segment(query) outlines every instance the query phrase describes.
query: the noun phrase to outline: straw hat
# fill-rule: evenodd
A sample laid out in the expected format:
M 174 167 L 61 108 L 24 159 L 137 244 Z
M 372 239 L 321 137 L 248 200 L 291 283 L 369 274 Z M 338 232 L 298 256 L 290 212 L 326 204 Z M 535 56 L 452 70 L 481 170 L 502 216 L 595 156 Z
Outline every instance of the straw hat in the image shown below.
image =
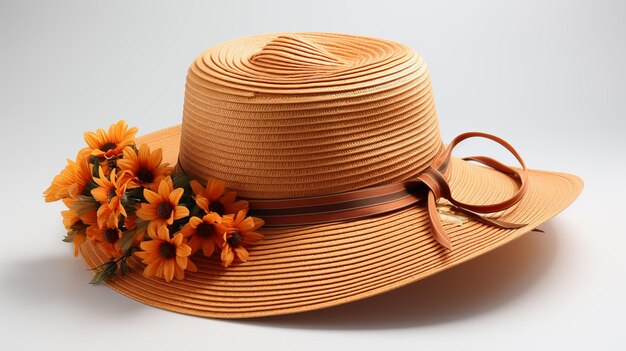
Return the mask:
M 250 261 L 223 268 L 217 257 L 197 259 L 198 272 L 187 274 L 185 280 L 168 282 L 140 274 L 145 265 L 135 257 L 129 260 L 132 272 L 109 281 L 107 285 L 121 293 L 146 304 L 173 311 L 206 317 L 235 318 L 275 315 L 318 309 L 357 300 L 401 287 L 471 259 L 507 243 L 539 226 L 567 207 L 579 194 L 584 183 L 575 175 L 526 169 L 520 156 L 505 140 L 482 133 L 463 134 L 447 146 L 441 138 L 428 68 L 422 57 L 410 48 L 388 40 L 340 34 L 314 33 L 283 33 L 251 36 L 227 42 L 202 53 L 191 65 L 187 77 L 182 124 L 142 136 L 138 141 L 163 150 L 163 159 L 202 183 L 213 178 L 225 180 L 227 187 L 250 202 L 250 212 L 266 221 L 260 230 L 265 239 L 250 249 Z M 516 156 L 522 165 L 514 169 L 484 156 L 462 159 L 449 156 L 454 146 L 463 140 L 483 136 L 501 144 Z M 88 240 L 80 249 L 89 267 L 103 265 L 108 259 L 108 255 Z

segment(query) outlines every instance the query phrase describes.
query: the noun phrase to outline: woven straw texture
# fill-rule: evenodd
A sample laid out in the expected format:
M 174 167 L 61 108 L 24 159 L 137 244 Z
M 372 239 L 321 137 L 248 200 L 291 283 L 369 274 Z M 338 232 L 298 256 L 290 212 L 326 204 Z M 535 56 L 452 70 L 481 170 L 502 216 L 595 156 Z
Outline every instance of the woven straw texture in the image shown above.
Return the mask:
M 425 169 L 442 147 L 428 71 L 421 57 L 406 47 L 389 41 L 343 35 L 299 33 L 254 36 L 226 43 L 204 53 L 191 65 L 187 80 L 183 124 L 138 138 L 153 148 L 162 147 L 165 161 L 175 165 L 178 159 L 186 172 L 201 180 L 213 177 L 226 180 L 227 186 L 247 198 L 284 198 L 331 193 L 410 178 Z M 293 313 L 341 304 L 395 289 L 466 261 L 513 240 L 548 220 L 569 205 L 581 191 L 582 181 L 574 175 L 533 170 L 528 172 L 528 191 L 517 205 L 492 217 L 529 225 L 519 229 L 501 229 L 470 221 L 460 226 L 444 224 L 454 249 L 446 251 L 431 235 L 427 209 L 419 206 L 364 219 L 307 226 L 259 229 L 266 238 L 250 249 L 250 262 L 222 268 L 218 258 L 197 258 L 198 273 L 186 273 L 186 280 L 169 283 L 142 276 L 143 265 L 135 256 L 129 260 L 132 273 L 108 281 L 109 286 L 123 294 L 146 304 L 178 312 L 208 317 L 241 318 Z M 503 173 L 453 158 L 450 166 L 449 181 L 454 197 L 461 201 L 477 204 L 494 203 L 510 197 L 516 189 L 514 181 Z M 88 265 L 94 267 L 107 261 L 108 257 L 88 241 L 81 250 Z
M 306 311 L 339 304 L 378 294 L 411 283 L 480 255 L 513 240 L 548 220 L 566 207 L 577 197 L 582 187 L 582 181 L 573 175 L 540 171 L 529 171 L 529 190 L 519 204 L 499 215 L 500 219 L 521 223 L 529 223 L 527 227 L 511 230 L 500 229 L 472 222 L 460 226 L 444 225 L 454 248 L 448 251 L 436 242 L 430 233 L 427 210 L 423 207 L 414 207 L 387 215 L 349 222 L 290 228 L 262 228 L 258 231 L 265 235 L 265 239 L 250 249 L 251 259 L 248 263 L 235 265 L 225 269 L 220 266 L 219 258 L 198 260 L 198 273 L 188 273 L 184 281 L 167 283 L 159 279 L 146 278 L 142 275 L 143 265 L 135 257 L 129 262 L 133 270 L 128 276 L 115 278 L 107 284 L 121 293 L 146 304 L 178 312 L 208 317 L 229 318 L 244 318 Z M 450 183 L 456 197 L 460 200 L 478 204 L 491 203 L 508 198 L 517 187 L 507 175 L 453 158 Z M 163 147 L 166 161 L 175 162 L 178 152 L 180 129 L 178 125 L 144 137 L 142 141 L 153 147 Z M 90 268 L 108 261 L 108 257 L 89 243 L 82 247 L 82 253 Z
M 251 198 L 289 198 L 340 192 L 372 185 L 402 180 L 418 174 L 428 166 L 442 146 L 428 69 L 420 55 L 405 46 L 385 40 L 336 34 L 291 33 L 254 36 L 228 42 L 208 50 L 193 62 L 188 72 L 183 117 L 180 164 L 186 172 L 195 178 L 204 181 L 209 178 L 222 179 L 241 196 Z

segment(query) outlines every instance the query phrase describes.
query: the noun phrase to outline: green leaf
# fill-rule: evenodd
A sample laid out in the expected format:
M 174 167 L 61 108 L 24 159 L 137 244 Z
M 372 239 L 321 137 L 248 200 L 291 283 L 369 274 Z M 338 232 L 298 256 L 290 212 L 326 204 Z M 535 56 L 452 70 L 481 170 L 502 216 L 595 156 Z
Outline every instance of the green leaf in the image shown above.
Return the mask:
M 192 209 L 191 209 L 189 217 L 198 216 L 199 216 L 201 209 L 200 207 L 195 204 L 194 205 Z M 202 217 L 201 215 L 200 217 Z
M 171 175 L 174 187 L 175 188 L 183 188 L 189 185 L 191 179 L 190 178 L 186 173 L 182 172 L 176 172 Z
M 141 201 L 145 200 L 143 193 L 144 188 L 142 187 L 136 187 L 138 188 L 133 188 L 128 190 L 125 192 L 125 196 L 136 201 L 142 202 Z
M 98 185 L 92 178 L 86 185 L 82 195 L 87 196 L 91 196 L 91 190 L 92 190 L 98 187 Z
M 94 211 L 97 211 L 100 206 L 99 202 L 94 199 L 95 198 L 88 196 L 80 195 L 77 197 L 77 201 L 74 201 L 71 206 L 71 209 L 77 212 L 78 216 L 81 217 L 85 215 Z
M 132 244 L 134 240 L 132 239 L 137 235 L 137 231 L 136 229 L 128 231 L 124 232 L 124 233 L 120 239 L 120 246 L 123 251 L 125 251 L 129 249 Z
M 102 159 L 97 157 L 94 157 L 93 159 L 93 163 L 94 167 L 93 166 L 92 176 L 94 177 L 98 177 L 99 179 L 99 174 L 100 164 L 102 161 Z
M 117 269 L 117 262 L 112 259 L 104 264 L 98 271 L 98 272 L 90 282 L 90 284 L 97 285 L 111 278 L 115 273 Z
M 83 222 L 79 220 L 79 221 L 75 223 L 70 226 L 70 229 L 74 231 L 83 231 L 89 226 L 83 223 Z
M 119 243 L 122 250 L 125 251 L 129 250 L 134 241 L 133 239 L 137 234 L 141 232 L 145 232 L 150 221 L 139 220 L 138 218 L 136 228 L 132 230 L 126 231 L 122 236 Z
M 129 196 L 128 191 L 124 193 L 121 198 L 121 203 L 124 207 L 127 210 L 134 209 L 138 201 L 137 199 Z
M 126 259 L 122 259 L 120 262 L 120 272 L 122 276 L 123 276 L 129 273 L 131 270 L 130 266 L 128 266 Z
M 74 241 L 74 237 L 76 233 L 76 231 L 74 230 L 70 230 L 67 234 L 62 240 L 62 241 L 67 243 L 71 243 Z

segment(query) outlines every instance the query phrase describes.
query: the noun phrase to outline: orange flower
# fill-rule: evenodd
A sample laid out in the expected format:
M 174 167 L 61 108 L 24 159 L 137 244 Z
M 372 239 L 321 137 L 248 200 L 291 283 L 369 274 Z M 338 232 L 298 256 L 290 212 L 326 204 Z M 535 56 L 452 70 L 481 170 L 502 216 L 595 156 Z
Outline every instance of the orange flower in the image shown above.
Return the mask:
M 98 222 L 98 226 L 101 228 L 105 228 L 105 222 L 107 227 L 118 227 L 119 219 L 119 215 L 127 216 L 126 210 L 123 206 L 122 201 L 127 185 L 127 180 L 122 177 L 117 178 L 116 170 L 113 170 L 110 175 L 110 179 L 107 179 L 102 168 L 99 168 L 99 178 L 92 178 L 98 187 L 91 190 L 91 193 L 95 200 L 99 201 L 101 205 L 97 212 Z
M 88 132 L 84 133 L 84 138 L 90 149 L 90 153 L 92 156 L 101 157 L 108 159 L 121 155 L 125 147 L 133 145 L 136 132 L 139 130 L 135 127 L 129 129 L 125 121 L 120 119 L 116 124 L 112 124 L 107 133 L 101 127 L 95 132 Z
M 258 229 L 264 224 L 263 220 L 253 217 L 246 217 L 247 210 L 240 210 L 236 216 L 230 215 L 225 216 L 223 223 L 227 228 L 227 232 L 223 234 L 221 242 L 222 251 L 221 254 L 222 265 L 227 268 L 233 261 L 235 256 L 243 262 L 248 262 L 249 254 L 245 247 L 261 240 L 264 236 L 254 231 Z
M 74 245 L 74 256 L 78 256 L 79 248 L 84 242 L 86 238 L 86 230 L 90 225 L 95 224 L 95 211 L 93 216 L 85 216 L 81 219 L 76 211 L 72 210 L 66 210 L 61 212 L 63 219 L 63 223 L 68 232 L 68 237 Z M 68 239 L 63 241 L 69 241 Z
M 214 253 L 216 245 L 217 245 L 221 242 L 223 234 L 226 233 L 227 229 L 222 223 L 222 218 L 217 214 L 211 211 L 202 218 L 196 217 L 192 217 L 189 219 L 189 223 L 184 226 L 181 231 L 184 236 L 188 238 L 191 237 L 189 240 L 189 245 L 192 250 L 192 254 L 197 252 L 201 248 L 205 256 L 209 257 Z
M 150 221 L 147 229 L 156 232 L 161 227 L 167 225 L 171 225 L 173 221 L 189 215 L 189 210 L 183 206 L 177 206 L 184 192 L 183 188 L 173 189 L 173 183 L 171 177 L 168 176 L 161 181 L 158 188 L 158 193 L 146 188 L 144 190 L 144 196 L 148 203 L 141 203 L 139 208 L 136 213 L 139 218 Z
M 207 182 L 206 188 L 202 186 L 199 182 L 192 180 L 190 184 L 195 195 L 196 204 L 206 212 L 214 212 L 222 216 L 225 214 L 234 214 L 243 209 L 248 209 L 248 202 L 244 200 L 235 201 L 236 199 L 236 193 L 232 191 L 225 193 L 225 182 L 221 180 L 211 179 Z
M 97 225 L 93 225 L 88 228 L 86 232 L 90 239 L 94 240 L 100 249 L 111 256 L 117 256 L 121 254 L 121 249 L 119 245 L 119 240 L 122 236 L 122 232 L 116 227 L 108 227 L 104 229 L 100 229 Z
M 83 151 L 78 153 L 75 162 L 68 159 L 67 162 L 67 166 L 56 176 L 54 178 L 51 184 L 44 193 L 45 199 L 46 202 L 50 202 L 68 198 L 74 199 L 82 194 L 87 184 L 92 178 L 90 166 L 88 162 L 88 154 Z
M 188 258 L 191 254 L 191 248 L 186 244 L 186 240 L 181 232 L 170 238 L 169 231 L 166 226 L 161 226 L 156 233 L 153 227 L 149 228 L 148 232 L 152 240 L 144 241 L 140 244 L 140 248 L 144 251 L 136 252 L 135 255 L 142 259 L 142 262 L 147 265 L 144 270 L 144 275 L 148 277 L 155 276 L 163 278 L 168 282 L 172 281 L 174 277 L 178 280 L 184 279 L 184 271 L 187 270 L 193 272 L 197 271 L 197 266 Z
M 123 150 L 123 158 L 117 161 L 117 164 L 121 170 L 127 172 L 124 174 L 130 178 L 130 182 L 129 187 L 136 187 L 143 186 L 152 189 L 158 186 L 162 178 L 168 175 L 172 172 L 172 168 L 166 166 L 168 164 L 161 164 L 162 160 L 162 149 L 158 148 L 152 152 L 146 144 L 140 144 L 138 154 L 132 147 L 128 147 Z

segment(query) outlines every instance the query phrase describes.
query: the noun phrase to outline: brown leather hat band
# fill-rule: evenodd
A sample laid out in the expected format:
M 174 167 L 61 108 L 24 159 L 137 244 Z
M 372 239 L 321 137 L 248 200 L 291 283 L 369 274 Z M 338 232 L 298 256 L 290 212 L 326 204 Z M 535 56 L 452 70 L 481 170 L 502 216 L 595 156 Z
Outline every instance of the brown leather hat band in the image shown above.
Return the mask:
M 426 202 L 433 235 L 444 247 L 451 248 L 451 243 L 443 228 L 437 210 L 437 201 L 441 198 L 448 200 L 452 205 L 453 210 L 477 221 L 500 228 L 511 229 L 522 227 L 526 224 L 517 224 L 486 218 L 478 214 L 502 211 L 511 207 L 521 200 L 526 190 L 526 165 L 515 149 L 503 139 L 489 134 L 477 132 L 469 132 L 458 136 L 443 150 L 430 167 L 415 179 L 340 193 L 313 197 L 282 199 L 249 199 L 250 213 L 264 219 L 266 227 L 308 225 L 351 220 L 392 212 L 422 202 Z M 486 138 L 496 142 L 503 146 L 513 154 L 522 166 L 521 170 L 514 169 L 488 157 L 482 156 L 467 157 L 463 160 L 479 162 L 511 177 L 518 186 L 518 190 L 507 200 L 494 204 L 481 205 L 467 204 L 453 198 L 446 176 L 452 151 L 461 141 L 474 137 Z

